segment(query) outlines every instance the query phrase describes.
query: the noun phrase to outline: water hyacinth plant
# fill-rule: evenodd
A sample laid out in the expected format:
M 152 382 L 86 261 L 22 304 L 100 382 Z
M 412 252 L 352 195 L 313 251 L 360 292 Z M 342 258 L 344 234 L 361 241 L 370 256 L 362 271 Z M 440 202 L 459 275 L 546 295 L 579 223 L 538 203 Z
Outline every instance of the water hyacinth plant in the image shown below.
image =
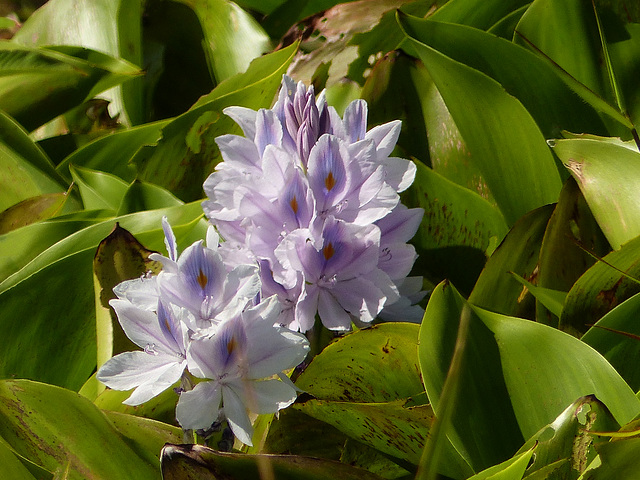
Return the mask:
M 634 479 L 640 470 L 640 323 L 640 202 L 640 141 L 636 125 L 640 120 L 640 6 L 625 0 L 535 0 L 527 2 L 496 0 L 108 0 L 25 0 L 0 7 L 0 349 L 0 479 L 72 479 L 186 480 L 192 478 L 325 480 Z

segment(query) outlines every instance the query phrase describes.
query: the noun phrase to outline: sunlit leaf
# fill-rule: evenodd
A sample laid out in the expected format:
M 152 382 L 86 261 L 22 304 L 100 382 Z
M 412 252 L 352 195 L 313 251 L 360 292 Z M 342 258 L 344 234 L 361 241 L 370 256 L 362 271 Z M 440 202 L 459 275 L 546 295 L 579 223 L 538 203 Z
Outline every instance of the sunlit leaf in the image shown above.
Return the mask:
M 330 344 L 316 357 L 296 381 L 297 387 L 317 398 L 324 400 L 366 402 L 383 402 L 409 398 L 424 391 L 419 374 L 416 352 L 417 345 L 418 325 L 398 322 L 378 325 L 352 333 Z M 335 372 L 341 372 L 336 377 Z
M 74 181 L 78 186 L 83 203 L 86 210 L 98 210 L 103 209 L 117 211 L 128 186 L 126 182 L 115 176 L 107 173 L 79 167 L 70 166 L 70 171 Z
M 84 47 L 103 52 L 113 57 L 121 58 L 142 67 L 141 30 L 142 2 L 138 0 L 50 0 L 32 14 L 13 38 L 14 42 L 29 46 L 63 45 Z M 104 94 L 113 104 L 115 113 L 122 113 L 122 122 L 137 124 L 144 120 L 144 105 L 142 91 L 142 79 L 136 79 Z
M 595 218 L 614 249 L 619 249 L 621 245 L 640 235 L 640 206 L 637 201 L 637 192 L 640 187 L 640 156 L 638 152 L 613 143 L 587 138 L 556 140 L 553 145 L 554 151 L 563 162 L 576 180 Z
M 444 100 L 471 153 L 473 161 L 478 166 L 509 226 L 527 212 L 542 205 L 556 201 L 561 187 L 561 180 L 554 160 L 539 129 L 531 116 L 519 101 L 506 93 L 502 86 L 490 77 L 445 55 L 413 37 L 411 28 L 405 31 L 410 48 L 414 49 L 425 65 Z M 401 26 L 408 28 L 406 17 L 398 16 Z
M 48 385 L 22 380 L 0 382 L 0 418 L 0 436 L 17 452 L 46 469 L 59 475 L 66 471 L 69 479 L 80 479 L 92 476 L 103 478 L 123 478 L 127 476 L 143 479 L 158 479 L 158 465 L 148 461 L 149 453 L 141 454 L 139 444 L 134 447 L 121 436 L 112 422 L 89 401 L 73 392 Z
M 579 397 L 593 394 L 605 404 L 619 424 L 626 423 L 640 412 L 640 402 L 626 383 L 605 359 L 584 343 L 560 331 L 531 321 L 501 315 L 472 306 L 471 320 L 460 378 L 460 389 L 448 436 L 456 448 L 470 463 L 474 469 L 480 470 L 510 458 L 524 442 L 522 437 L 529 438 L 552 421 Z M 453 352 L 460 316 L 465 301 L 450 284 L 443 283 L 432 293 L 420 332 L 419 358 L 426 389 L 435 411 L 439 411 L 440 397 Z

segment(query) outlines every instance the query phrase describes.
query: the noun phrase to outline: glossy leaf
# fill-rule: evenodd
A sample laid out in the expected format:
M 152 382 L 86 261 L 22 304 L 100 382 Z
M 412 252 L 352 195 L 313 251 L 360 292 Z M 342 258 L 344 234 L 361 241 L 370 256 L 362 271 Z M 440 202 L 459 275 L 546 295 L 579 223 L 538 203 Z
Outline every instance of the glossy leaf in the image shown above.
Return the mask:
M 307 457 L 272 455 L 251 455 L 219 452 L 199 445 L 168 445 L 163 448 L 161 460 L 163 480 L 184 480 L 222 477 L 230 480 L 254 478 L 258 478 L 262 475 L 270 475 L 274 478 L 286 480 L 317 480 L 329 478 L 338 478 L 346 480 L 381 480 L 378 476 L 361 469 L 337 462 L 328 460 Z
M 70 170 L 73 180 L 78 186 L 83 203 L 86 210 L 98 210 L 103 209 L 117 211 L 128 186 L 126 182 L 115 176 L 110 174 L 79 167 L 70 166 Z
M 640 185 L 640 153 L 613 143 L 587 138 L 582 139 L 568 139 L 555 141 L 553 148 L 555 152 L 569 170 L 578 183 L 589 206 L 602 230 L 614 249 L 619 249 L 621 245 L 640 235 L 640 207 L 636 199 L 636 193 Z
M 140 211 L 167 208 L 185 204 L 166 190 L 156 185 L 136 180 L 129 185 L 121 200 L 117 213 L 119 215 L 124 215 Z
M 56 50 L 43 48 L 33 48 L 5 42 L 0 44 L 0 71 L 6 71 L 0 82 L 0 108 L 13 117 L 28 130 L 34 129 L 104 90 L 133 78 L 141 73 L 138 69 L 124 60 L 119 60 L 102 53 L 77 47 Z
M 511 459 L 489 468 L 469 478 L 469 480 L 521 480 L 523 477 L 534 453 L 534 448 L 532 448 L 527 451 L 516 455 Z
M 263 107 L 269 107 L 279 87 L 282 76 L 292 59 L 297 45 L 294 45 L 254 60 L 246 72 L 221 83 L 209 94 L 200 98 L 191 109 L 162 128 L 162 138 L 155 147 L 151 147 L 141 150 L 135 158 L 134 163 L 139 167 L 139 179 L 156 184 L 168 190 L 184 201 L 203 198 L 202 184 L 214 167 L 220 160 L 220 153 L 213 139 L 220 134 L 228 133 L 235 128 L 232 120 L 221 113 L 223 108 L 232 105 L 239 105 L 256 109 Z M 184 140 L 194 127 L 201 146 L 195 153 Z M 205 114 L 208 121 L 198 124 L 198 120 Z
M 444 23 L 407 16 L 402 19 L 402 23 L 407 32 L 415 39 L 430 46 L 444 54 L 489 76 L 500 83 L 508 93 L 516 97 L 533 117 L 545 138 L 556 137 L 563 130 L 598 133 L 607 132 L 596 111 L 589 106 L 564 83 L 547 63 L 535 54 L 509 41 L 467 26 Z
M 96 380 L 100 387 L 93 390 L 97 395 L 93 403 L 101 409 L 106 411 L 151 419 L 166 424 L 177 426 L 175 411 L 178 399 L 178 395 L 171 389 L 166 390 L 147 402 L 137 406 L 131 406 L 121 403 L 131 395 L 132 391 L 119 391 L 103 388 L 105 387 Z
M 385 402 L 400 399 L 407 399 L 424 391 L 420 378 L 416 355 L 418 326 L 414 324 L 396 322 L 378 325 L 349 334 L 326 347 L 310 364 L 296 381 L 297 387 L 319 399 L 324 400 L 362 402 Z
M 520 283 L 542 304 L 552 313 L 557 317 L 561 316 L 563 306 L 567 293 L 567 292 L 549 289 L 537 286 L 517 275 L 513 273 L 513 277 Z
M 442 96 L 471 153 L 508 224 L 512 225 L 516 220 L 527 212 L 542 205 L 556 201 L 561 187 L 561 180 L 553 158 L 537 125 L 521 103 L 506 93 L 500 84 L 483 73 L 453 59 L 415 38 L 406 17 L 399 16 L 399 21 L 405 32 L 410 46 L 424 63 Z M 485 112 L 492 112 L 491 118 L 486 116 Z
M 115 58 L 121 58 L 141 67 L 143 66 L 141 44 L 141 21 L 142 9 L 140 0 L 113 1 L 109 0 L 53 0 L 47 2 L 30 16 L 13 38 L 14 42 L 28 46 L 63 45 L 84 47 L 103 52 Z M 142 79 L 139 78 L 103 94 L 113 103 L 113 115 L 120 113 L 125 124 L 143 122 Z
M 600 457 L 600 466 L 585 473 L 584 479 L 595 480 L 611 480 L 623 478 L 632 478 L 637 472 L 640 465 L 640 459 L 638 456 L 638 448 L 640 448 L 640 438 L 632 438 L 619 441 L 606 443 L 597 447 Z
M 124 478 L 129 477 L 154 479 L 158 477 L 157 465 L 148 462 L 148 452 L 137 451 L 139 444 L 134 447 L 121 436 L 116 428 L 103 413 L 87 400 L 70 391 L 48 385 L 22 380 L 0 382 L 0 417 L 0 436 L 20 454 L 26 456 L 42 467 L 61 476 L 65 471 L 68 479 L 85 478 L 89 475 L 105 478 Z
M 607 361 L 584 343 L 555 329 L 526 320 L 500 315 L 472 306 L 471 320 L 460 378 L 460 388 L 449 437 L 456 448 L 470 463 L 474 469 L 481 470 L 508 458 L 524 443 L 522 438 L 529 438 L 554 419 L 570 404 L 581 396 L 594 394 L 608 407 L 616 421 L 623 424 L 640 413 L 640 403 L 631 389 Z M 440 398 L 456 339 L 458 323 L 465 300 L 450 285 L 443 283 L 438 286 L 431 296 L 420 332 L 419 358 L 426 389 L 435 411 L 439 411 Z
M 262 55 L 270 50 L 270 40 L 266 34 L 255 19 L 236 4 L 223 0 L 174 0 L 187 5 L 192 9 L 199 19 L 204 36 L 204 49 L 211 71 L 211 75 L 218 83 L 246 70 L 252 60 Z
M 480 0 L 450 0 L 435 13 L 432 18 L 438 21 L 468 25 L 483 30 L 489 28 L 506 15 L 516 10 L 528 2 L 525 0 L 509 0 L 505 1 L 497 0 L 484 1 Z

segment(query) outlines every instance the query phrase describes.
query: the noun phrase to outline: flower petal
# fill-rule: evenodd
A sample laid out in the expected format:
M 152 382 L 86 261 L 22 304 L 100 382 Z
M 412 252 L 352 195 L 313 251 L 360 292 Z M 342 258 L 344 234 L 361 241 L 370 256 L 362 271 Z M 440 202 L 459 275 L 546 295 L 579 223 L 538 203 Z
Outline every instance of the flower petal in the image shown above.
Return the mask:
M 222 394 L 220 386 L 217 382 L 211 381 L 197 383 L 193 390 L 181 393 L 176 409 L 176 417 L 181 426 L 185 429 L 207 429 L 218 419 L 220 410 L 220 403 L 222 398 Z

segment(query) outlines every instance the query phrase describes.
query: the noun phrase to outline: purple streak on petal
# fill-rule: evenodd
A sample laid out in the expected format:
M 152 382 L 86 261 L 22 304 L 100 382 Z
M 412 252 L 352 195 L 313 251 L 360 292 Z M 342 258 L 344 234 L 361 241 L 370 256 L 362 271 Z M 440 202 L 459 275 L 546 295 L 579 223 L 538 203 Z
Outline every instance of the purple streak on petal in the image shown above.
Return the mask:
M 273 111 L 264 109 L 258 111 L 256 122 L 256 130 L 255 143 L 257 147 L 259 155 L 262 156 L 267 145 L 282 146 L 283 133 L 281 124 Z
M 366 132 L 368 110 L 366 101 L 359 99 L 350 103 L 345 110 L 343 118 L 344 126 L 346 132 L 348 143 L 355 143 L 365 138 Z

